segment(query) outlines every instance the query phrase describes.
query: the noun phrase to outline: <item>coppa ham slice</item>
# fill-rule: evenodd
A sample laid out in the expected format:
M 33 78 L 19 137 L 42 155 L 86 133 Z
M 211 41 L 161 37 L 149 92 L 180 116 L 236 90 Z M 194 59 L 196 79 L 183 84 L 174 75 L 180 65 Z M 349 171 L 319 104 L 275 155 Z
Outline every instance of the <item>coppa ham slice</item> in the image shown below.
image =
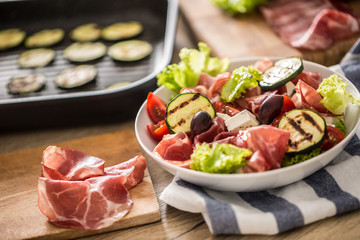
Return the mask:
M 237 141 L 240 143 L 239 147 L 244 147 L 245 144 L 254 154 L 250 160 L 250 164 L 248 168 L 245 167 L 246 171 L 244 172 L 254 172 L 263 171 L 280 168 L 282 160 L 286 152 L 290 135 L 289 131 L 284 130 L 274 127 L 267 125 L 263 125 L 265 126 L 253 127 L 243 131 L 239 131 L 237 138 L 241 139 Z M 260 151 L 259 154 L 255 152 Z
M 90 178 L 84 181 L 73 181 L 55 180 L 39 177 L 39 195 L 38 197 L 39 207 L 43 214 L 48 217 L 49 221 L 58 226 L 65 227 L 79 228 L 95 230 L 110 226 L 128 213 L 132 207 L 133 203 L 124 185 L 126 181 L 126 176 L 122 175 L 118 176 L 105 176 Z
M 127 190 L 136 186 L 143 179 L 146 166 L 146 159 L 141 155 L 137 156 L 127 161 L 111 167 L 104 168 L 104 161 L 100 159 L 70 148 L 61 148 L 54 146 L 50 146 L 43 152 L 42 175 L 38 181 L 38 204 L 41 211 L 54 224 L 62 227 L 79 228 L 95 230 L 110 226 L 128 213 L 131 209 L 133 203 Z M 68 174 L 70 173 L 80 173 L 78 174 Z
M 321 104 L 322 96 L 313 88 L 301 80 L 299 80 L 296 86 L 296 93 L 292 96 L 291 100 L 292 100 L 296 108 L 301 108 L 305 109 L 314 110 L 320 113 L 328 113 L 328 110 Z
M 183 167 L 187 167 L 191 161 L 189 161 L 191 155 L 193 151 L 192 144 L 188 136 L 183 132 L 178 132 L 180 133 L 165 135 L 163 138 L 158 144 L 152 152 L 169 163 L 177 165 Z
M 141 182 L 144 176 L 144 172 L 146 167 L 147 166 L 145 157 L 141 155 L 138 156 L 133 158 L 125 162 L 110 167 L 106 167 L 105 170 L 106 175 L 123 175 L 127 176 L 127 180 L 125 184 L 126 189 L 130 189 L 134 187 L 139 183 Z
M 268 5 L 261 8 L 262 14 L 273 29 L 283 40 L 291 46 L 302 49 L 317 50 L 323 50 L 329 48 L 335 40 L 347 38 L 360 31 L 360 22 L 359 18 L 350 8 L 348 4 L 339 1 L 319 0 L 276 0 L 269 2 Z
M 42 167 L 42 171 L 41 176 L 52 179 L 65 180 L 76 180 L 83 179 L 104 174 L 104 164 L 105 162 L 101 159 L 94 157 L 73 149 L 67 148 L 61 148 L 54 146 L 50 146 L 43 152 Z

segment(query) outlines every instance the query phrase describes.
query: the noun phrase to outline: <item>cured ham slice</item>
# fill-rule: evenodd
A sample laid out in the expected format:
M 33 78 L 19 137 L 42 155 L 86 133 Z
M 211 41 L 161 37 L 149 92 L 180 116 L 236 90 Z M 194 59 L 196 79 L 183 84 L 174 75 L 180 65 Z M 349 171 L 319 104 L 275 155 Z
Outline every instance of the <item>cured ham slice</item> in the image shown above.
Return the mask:
M 272 1 L 267 5 L 261 8 L 261 11 L 266 20 L 273 29 L 281 38 L 286 43 L 296 48 L 312 50 L 323 50 L 328 48 L 333 44 L 334 40 L 344 39 L 352 36 L 356 33 L 360 31 L 360 19 L 350 8 L 348 4 L 339 1 L 319 0 L 278 0 Z
M 224 132 L 227 131 L 226 125 L 225 124 L 224 119 L 223 119 L 219 117 L 215 117 L 212 121 L 212 124 L 210 128 L 206 131 L 194 137 L 193 145 L 196 146 L 194 145 L 200 144 L 204 142 L 210 143 L 214 141 L 215 137 L 219 134 Z
M 122 175 L 118 176 L 105 176 L 90 178 L 84 181 L 73 181 L 55 180 L 39 177 L 39 207 L 43 214 L 48 217 L 49 221 L 58 226 L 65 227 L 79 228 L 95 230 L 107 227 L 120 219 L 128 213 L 132 207 L 133 203 L 124 185 L 126 181 L 126 176 Z
M 284 130 L 274 127 L 267 125 L 257 127 L 253 127 L 243 131 L 239 131 L 237 138 L 241 138 L 237 141 L 240 143 L 240 147 L 244 147 L 245 144 L 254 154 L 259 150 L 261 154 L 257 153 L 250 161 L 250 166 L 252 170 L 257 169 L 258 170 L 268 169 L 266 170 L 280 168 L 282 160 L 285 155 L 287 148 L 290 135 L 289 131 Z M 260 158 L 264 158 L 266 161 L 266 165 L 270 166 L 269 168 L 264 165 L 262 168 L 260 168 L 258 162 L 264 162 L 263 159 L 256 160 L 256 155 Z M 255 168 L 254 165 L 258 165 Z
M 301 80 L 316 90 L 318 88 L 322 81 L 320 73 L 308 72 L 303 72 L 299 74 L 298 75 L 292 82 L 295 86 L 297 84 L 299 80 Z
M 271 165 L 259 150 L 254 153 L 253 154 L 250 159 L 246 166 L 242 169 L 242 172 L 245 173 L 262 172 L 267 171 L 271 169 Z
M 292 96 L 291 100 L 292 100 L 296 108 L 301 108 L 305 109 L 314 110 L 320 113 L 328 113 L 328 110 L 319 102 L 322 100 L 322 96 L 313 88 L 301 80 L 299 80 L 296 86 L 296 93 Z
M 189 160 L 191 155 L 193 151 L 192 144 L 188 136 L 183 132 L 178 132 L 180 133 L 165 135 L 163 138 L 158 144 L 153 151 L 153 153 L 157 155 L 166 161 L 184 161 Z
M 54 146 L 50 146 L 43 152 L 42 167 L 42 171 L 41 176 L 48 178 L 62 180 L 75 180 L 84 179 L 95 176 L 104 175 L 104 163 L 106 162 L 101 159 L 91 156 L 79 151 L 73 149 L 67 148 L 63 148 Z
M 62 227 L 79 228 L 93 230 L 104 228 L 109 226 L 123 217 L 131 210 L 133 203 L 129 194 L 128 189 L 132 188 L 142 181 L 146 165 L 146 159 L 141 155 L 127 161 L 111 167 L 104 168 L 104 161 L 100 159 L 70 148 L 61 148 L 54 146 L 50 146 L 43 152 L 42 175 L 38 181 L 38 204 L 41 211 L 53 224 Z
M 139 155 L 127 161 L 110 167 L 106 167 L 105 170 L 106 175 L 123 175 L 127 176 L 127 180 L 125 184 L 126 189 L 130 189 L 134 187 L 139 183 L 141 182 L 144 177 L 144 172 L 147 166 L 145 157 L 141 155 Z

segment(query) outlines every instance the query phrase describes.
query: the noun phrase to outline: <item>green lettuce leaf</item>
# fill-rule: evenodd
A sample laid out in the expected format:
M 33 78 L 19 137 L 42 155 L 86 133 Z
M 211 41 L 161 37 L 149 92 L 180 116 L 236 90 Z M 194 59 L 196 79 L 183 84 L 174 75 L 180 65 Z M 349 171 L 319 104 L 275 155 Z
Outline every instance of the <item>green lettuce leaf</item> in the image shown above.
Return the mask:
M 282 167 L 290 166 L 295 164 L 303 162 L 320 154 L 321 152 L 321 148 L 317 148 L 308 153 L 298 154 L 294 155 L 288 154 L 286 154 L 282 161 Z
M 231 102 L 237 98 L 241 97 L 242 94 L 245 93 L 247 88 L 258 86 L 258 81 L 261 81 L 262 79 L 260 72 L 251 66 L 247 67 L 241 66 L 243 67 L 238 68 L 233 71 L 232 76 L 225 84 L 222 89 L 221 96 L 221 100 L 225 102 Z
M 253 12 L 257 6 L 264 4 L 268 2 L 267 0 L 211 0 L 215 5 L 227 12 L 231 15 L 241 14 Z
M 192 155 L 191 154 L 191 158 L 194 161 L 190 164 L 190 168 L 194 170 L 199 171 L 211 173 L 233 173 L 238 169 L 245 166 L 247 162 L 247 158 L 251 156 L 252 152 L 249 150 L 244 148 L 240 148 L 230 144 L 222 144 L 214 143 L 211 148 L 208 143 L 197 144 Z
M 196 86 L 199 78 L 200 73 L 206 73 L 212 76 L 215 76 L 226 71 L 228 69 L 230 62 L 228 59 L 221 59 L 214 57 L 210 57 L 210 48 L 204 43 L 201 42 L 198 44 L 199 50 L 193 49 L 184 48 L 180 50 L 179 56 L 181 60 L 178 64 L 172 64 L 163 69 L 163 71 L 157 75 L 157 82 L 158 86 L 164 85 L 164 86 L 178 94 L 182 88 L 188 87 L 192 87 Z
M 327 78 L 324 79 L 317 90 L 323 98 L 320 102 L 331 112 L 335 115 L 339 115 L 343 114 L 345 109 L 347 105 L 352 103 L 355 104 L 360 104 L 359 100 L 356 100 L 346 89 L 347 83 L 342 80 L 338 75 L 334 74 Z
M 341 120 L 337 121 L 334 123 L 335 127 L 342 131 L 346 136 L 347 132 L 346 126 L 344 121 L 340 119 Z

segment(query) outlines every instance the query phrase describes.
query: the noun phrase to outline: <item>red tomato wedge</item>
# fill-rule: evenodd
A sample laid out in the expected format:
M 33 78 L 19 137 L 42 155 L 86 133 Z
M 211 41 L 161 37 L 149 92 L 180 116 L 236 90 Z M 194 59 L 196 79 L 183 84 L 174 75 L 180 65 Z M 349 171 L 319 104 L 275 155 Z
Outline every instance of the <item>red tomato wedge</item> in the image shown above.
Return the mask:
M 277 127 L 279 122 L 281 118 L 285 113 L 291 111 L 289 110 L 295 109 L 295 106 L 293 102 L 287 95 L 283 95 L 284 99 L 283 108 L 282 106 L 281 114 L 277 117 L 275 118 L 271 124 L 272 126 Z
M 166 105 L 164 101 L 162 99 L 155 95 L 151 92 L 150 91 L 147 97 L 147 101 L 146 106 L 148 115 L 153 123 L 157 123 L 165 119 L 166 109 Z
M 344 133 L 342 131 L 335 127 L 330 125 L 327 125 L 327 135 L 322 144 L 321 147 L 322 150 L 328 150 L 332 148 L 332 147 L 336 145 L 340 142 L 346 137 Z
M 153 138 L 159 141 L 161 141 L 164 135 L 169 134 L 169 131 L 165 122 L 165 120 L 162 120 L 156 124 L 151 124 L 151 123 L 147 125 L 147 127 L 148 131 Z

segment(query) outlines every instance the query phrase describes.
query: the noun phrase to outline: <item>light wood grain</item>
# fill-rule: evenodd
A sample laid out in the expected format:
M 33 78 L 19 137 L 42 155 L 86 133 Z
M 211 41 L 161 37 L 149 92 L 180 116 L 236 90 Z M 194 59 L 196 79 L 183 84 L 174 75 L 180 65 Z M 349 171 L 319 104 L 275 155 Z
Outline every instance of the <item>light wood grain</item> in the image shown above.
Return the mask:
M 282 41 L 273 31 L 259 12 L 235 17 L 231 17 L 214 5 L 208 0 L 180 0 L 180 6 L 183 14 L 188 26 L 192 31 L 198 41 L 202 41 L 207 43 L 211 47 L 213 55 L 222 58 L 226 57 L 231 59 L 240 57 L 259 56 L 275 56 L 280 57 L 297 56 L 307 60 L 319 63 L 328 66 L 339 63 L 342 58 L 360 36 L 360 33 L 348 39 L 335 42 L 329 49 L 322 51 L 309 51 L 296 49 L 289 46 Z M 356 11 L 360 12 L 360 3 L 355 0 L 353 4 Z
M 63 228 L 57 227 L 50 223 L 47 219 L 40 211 L 37 204 L 37 181 L 40 174 L 42 152 L 48 145 L 2 154 L 0 156 L 0 173 L 0 210 L 1 214 L 0 223 L 0 239 L 15 239 L 38 238 L 65 239 L 96 234 L 149 223 L 160 220 L 160 214 L 159 207 L 148 171 L 146 170 L 144 180 L 137 186 L 130 190 L 130 195 L 135 204 L 128 215 L 111 226 L 100 230 L 92 231 Z M 69 147 L 106 160 L 106 166 L 110 166 L 127 160 L 139 154 L 140 150 L 137 144 L 133 130 L 124 130 L 118 132 L 105 134 L 57 143 L 56 146 Z

